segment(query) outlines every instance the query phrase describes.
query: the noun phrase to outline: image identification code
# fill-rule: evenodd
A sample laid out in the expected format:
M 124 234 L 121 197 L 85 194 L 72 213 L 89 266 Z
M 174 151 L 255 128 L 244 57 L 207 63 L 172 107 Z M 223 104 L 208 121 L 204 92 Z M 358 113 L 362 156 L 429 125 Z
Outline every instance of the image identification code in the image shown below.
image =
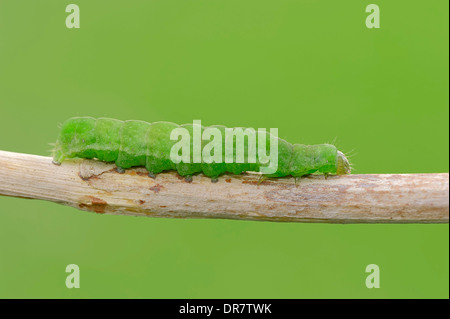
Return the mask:
M 181 305 L 179 311 L 180 314 L 205 314 L 209 316 L 214 312 L 221 312 L 225 314 L 231 313 L 238 314 L 258 314 L 271 313 L 270 308 L 271 304 L 229 304 L 227 303 L 223 304 L 223 307 L 218 307 L 203 305 L 193 305 L 188 303 L 185 305 Z

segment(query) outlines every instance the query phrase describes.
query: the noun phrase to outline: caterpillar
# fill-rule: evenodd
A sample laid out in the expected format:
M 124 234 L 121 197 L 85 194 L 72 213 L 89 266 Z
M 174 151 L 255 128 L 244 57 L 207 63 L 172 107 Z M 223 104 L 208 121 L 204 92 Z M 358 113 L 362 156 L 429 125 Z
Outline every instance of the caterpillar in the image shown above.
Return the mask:
M 175 163 L 170 157 L 171 150 L 177 141 L 171 139 L 171 132 L 177 128 L 184 128 L 192 134 L 194 128 L 193 124 L 178 125 L 170 122 L 156 122 L 150 123 L 134 120 L 123 121 L 109 118 L 73 117 L 63 123 L 53 151 L 53 163 L 57 165 L 69 158 L 94 158 L 101 161 L 116 163 L 119 173 L 134 166 L 144 166 L 152 177 L 164 171 L 175 170 L 190 182 L 193 174 L 202 173 L 211 178 L 214 183 L 219 176 L 225 173 L 240 174 L 247 171 L 258 171 L 264 166 L 268 166 L 262 160 L 259 154 L 253 162 L 249 157 L 249 147 L 245 146 L 244 162 L 240 163 L 193 161 L 192 151 L 188 162 L 182 161 Z M 314 173 L 343 175 L 351 172 L 350 164 L 345 155 L 333 145 L 327 144 L 310 145 L 292 144 L 267 132 L 263 135 L 267 138 L 258 144 L 264 142 L 268 151 L 271 149 L 268 142 L 271 137 L 277 139 L 278 165 L 275 172 L 261 175 L 265 177 L 277 177 L 292 176 L 296 178 Z M 226 126 L 216 125 L 210 128 L 216 128 L 224 134 Z M 201 149 L 205 150 L 206 142 L 202 140 Z M 233 139 L 233 149 L 236 150 L 236 139 Z M 221 144 L 225 145 L 225 133 Z M 194 147 L 192 141 L 190 145 L 191 151 Z M 200 127 L 203 132 L 207 127 Z

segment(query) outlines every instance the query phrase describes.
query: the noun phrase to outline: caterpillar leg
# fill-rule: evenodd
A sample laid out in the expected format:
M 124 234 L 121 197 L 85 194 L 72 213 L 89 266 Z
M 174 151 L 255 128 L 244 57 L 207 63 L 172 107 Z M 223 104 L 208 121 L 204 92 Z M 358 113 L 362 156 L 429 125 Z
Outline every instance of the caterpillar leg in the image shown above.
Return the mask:
M 125 169 L 121 167 L 117 166 L 116 171 L 121 174 L 125 173 Z
M 218 181 L 218 177 L 212 177 L 211 180 L 212 183 L 217 183 Z
M 328 179 L 329 173 L 324 173 L 325 180 L 327 180 Z
M 258 185 L 262 183 L 263 181 L 267 179 L 267 176 L 265 175 L 261 175 L 257 183 Z
M 185 177 L 185 181 L 189 183 L 191 183 L 193 180 L 192 175 L 186 175 Z
M 148 174 L 149 177 L 153 179 L 156 179 L 156 174 L 154 174 L 154 173 L 149 171 Z
M 298 176 L 294 176 L 295 185 L 297 188 L 300 184 L 302 178 L 307 177 L 312 175 L 310 174 L 303 174 L 305 175 Z
M 54 160 L 52 160 L 52 163 L 55 165 L 60 166 L 61 164 L 62 163 Z

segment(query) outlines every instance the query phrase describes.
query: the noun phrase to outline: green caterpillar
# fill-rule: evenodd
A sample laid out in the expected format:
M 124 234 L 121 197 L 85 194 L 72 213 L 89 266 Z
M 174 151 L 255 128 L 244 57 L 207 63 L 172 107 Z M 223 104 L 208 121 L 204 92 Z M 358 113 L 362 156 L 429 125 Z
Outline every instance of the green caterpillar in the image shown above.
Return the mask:
M 170 139 L 172 130 L 182 127 L 188 130 L 192 136 L 193 124 L 178 125 L 170 122 L 159 122 L 149 123 L 142 121 L 122 121 L 108 118 L 74 117 L 64 122 L 54 148 L 53 155 L 53 162 L 58 165 L 67 158 L 94 158 L 107 162 L 115 162 L 119 172 L 135 166 L 145 166 L 151 177 L 163 171 L 174 170 L 189 180 L 193 174 L 202 173 L 216 181 L 219 176 L 224 173 L 240 174 L 247 171 L 260 171 L 261 167 L 265 166 L 259 155 L 253 163 L 247 156 L 249 147 L 245 145 L 245 154 L 243 163 L 214 162 L 210 163 L 192 161 L 192 154 L 189 162 L 183 161 L 176 163 L 170 159 L 171 148 L 178 142 Z M 276 137 L 278 144 L 278 165 L 274 173 L 263 175 L 269 177 L 279 177 L 288 176 L 299 177 L 317 172 L 324 174 L 350 174 L 351 169 L 348 161 L 344 154 L 336 149 L 334 145 L 327 144 L 313 145 L 291 144 L 282 139 Z M 224 133 L 225 126 L 212 126 Z M 266 139 L 275 138 L 269 133 L 265 133 Z M 225 133 L 223 135 L 222 145 L 225 145 Z M 236 149 L 236 140 L 233 140 L 233 149 Z M 205 146 L 206 142 L 202 141 L 201 149 Z M 266 145 L 269 152 L 269 142 Z M 191 151 L 193 145 L 191 140 Z

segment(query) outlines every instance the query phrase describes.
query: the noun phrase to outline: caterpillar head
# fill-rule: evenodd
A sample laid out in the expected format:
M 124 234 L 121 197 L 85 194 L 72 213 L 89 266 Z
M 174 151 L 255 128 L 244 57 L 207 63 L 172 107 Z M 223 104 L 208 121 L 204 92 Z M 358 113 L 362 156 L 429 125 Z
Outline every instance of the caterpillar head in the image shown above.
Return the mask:
M 339 175 L 351 174 L 351 169 L 349 161 L 343 153 L 339 151 L 337 151 L 337 161 L 336 174 Z

